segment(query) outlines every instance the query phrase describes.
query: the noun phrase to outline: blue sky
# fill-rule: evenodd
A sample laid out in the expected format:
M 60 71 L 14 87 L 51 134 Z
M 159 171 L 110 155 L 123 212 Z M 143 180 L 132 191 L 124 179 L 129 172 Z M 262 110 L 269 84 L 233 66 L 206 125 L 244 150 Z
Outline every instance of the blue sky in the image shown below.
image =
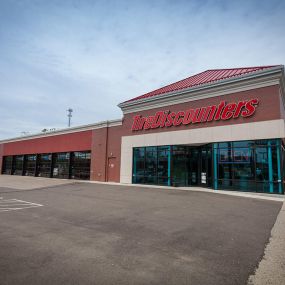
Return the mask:
M 205 1 L 201 0 L 193 1 L 102 1 L 64 1 L 0 0 L 0 139 L 18 136 L 23 132 L 37 133 L 46 128 L 65 128 L 67 124 L 67 108 L 74 108 L 72 126 L 98 122 L 103 120 L 121 118 L 121 112 L 116 104 L 207 69 L 278 64 L 285 64 L 285 31 L 285 1 Z

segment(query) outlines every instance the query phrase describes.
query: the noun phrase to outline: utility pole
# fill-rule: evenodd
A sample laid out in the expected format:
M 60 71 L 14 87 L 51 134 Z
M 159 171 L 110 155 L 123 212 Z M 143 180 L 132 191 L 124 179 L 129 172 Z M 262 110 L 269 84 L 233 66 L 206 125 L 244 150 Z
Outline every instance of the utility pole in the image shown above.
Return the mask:
M 71 120 L 73 109 L 69 108 L 67 111 L 68 113 L 67 117 L 68 115 L 68 127 L 72 126 L 71 125 Z

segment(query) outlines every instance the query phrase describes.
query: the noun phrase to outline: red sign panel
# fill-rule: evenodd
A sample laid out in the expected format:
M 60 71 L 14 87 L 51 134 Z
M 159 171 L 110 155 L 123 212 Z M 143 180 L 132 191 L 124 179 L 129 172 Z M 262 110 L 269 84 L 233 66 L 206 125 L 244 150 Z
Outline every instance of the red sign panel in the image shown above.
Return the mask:
M 155 115 L 151 116 L 144 117 L 140 115 L 134 116 L 133 121 L 132 130 L 135 131 L 152 129 L 184 125 L 209 122 L 214 121 L 234 119 L 240 117 L 249 117 L 254 114 L 259 102 L 257 98 L 253 99 L 241 101 L 237 103 L 232 102 L 227 104 L 225 101 L 221 101 L 218 105 L 212 105 L 204 107 L 193 109 L 189 109 L 184 111 L 172 112 L 168 110 L 155 112 Z

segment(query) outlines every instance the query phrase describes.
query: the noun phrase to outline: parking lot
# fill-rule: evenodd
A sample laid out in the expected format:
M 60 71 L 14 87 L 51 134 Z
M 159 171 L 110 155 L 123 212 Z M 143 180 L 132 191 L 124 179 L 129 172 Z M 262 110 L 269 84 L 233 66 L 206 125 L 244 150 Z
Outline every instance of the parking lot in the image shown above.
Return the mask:
M 26 181 L 25 177 L 13 178 L 16 182 L 2 183 L 0 177 L 0 284 L 163 284 L 232 284 L 245 284 L 263 256 L 265 246 L 270 238 L 270 233 L 282 205 L 281 202 L 213 194 L 200 192 L 110 185 L 75 182 L 51 179 L 42 179 L 43 183 L 35 179 L 25 183 L 31 187 L 20 187 L 22 179 Z

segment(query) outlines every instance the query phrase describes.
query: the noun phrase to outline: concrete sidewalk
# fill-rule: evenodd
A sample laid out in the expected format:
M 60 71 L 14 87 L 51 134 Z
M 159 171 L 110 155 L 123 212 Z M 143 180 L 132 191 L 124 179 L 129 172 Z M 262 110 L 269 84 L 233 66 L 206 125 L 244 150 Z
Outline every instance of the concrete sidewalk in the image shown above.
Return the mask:
M 254 275 L 250 276 L 248 283 L 250 285 L 285 285 L 285 202 L 278 216 L 275 224 L 271 232 L 271 237 L 269 242 L 265 250 L 265 254 L 258 267 Z
M 207 188 L 199 187 L 176 187 L 168 186 L 136 184 L 127 184 L 112 182 L 104 182 L 85 180 L 77 180 L 49 178 L 26 176 L 0 175 L 0 187 L 20 190 L 24 190 L 41 188 L 52 187 L 62 185 L 78 183 L 90 183 L 99 184 L 114 185 L 128 187 L 134 187 L 156 189 L 163 189 L 179 191 L 194 191 L 233 196 L 252 198 L 266 200 L 277 201 L 281 202 L 285 201 L 285 196 L 278 194 L 272 194 L 249 192 L 230 191 L 224 190 L 215 190 Z
M 133 187 L 143 188 L 158 189 L 163 189 L 181 191 L 193 191 L 210 193 L 215 194 L 227 195 L 240 197 L 244 197 L 258 199 L 276 201 L 282 202 L 285 201 L 285 195 L 277 194 L 260 193 L 252 192 L 230 191 L 232 190 L 214 190 L 209 188 L 199 187 L 180 187 L 166 186 L 156 185 L 134 184 L 128 184 L 113 182 L 102 182 L 96 181 L 83 180 L 77 182 L 87 183 L 102 184 L 118 186 Z
M 39 177 L 26 176 L 4 175 L 0 175 L 0 188 L 5 188 L 21 190 L 28 190 L 40 188 L 50 187 L 68 184 L 72 184 L 77 182 L 75 180 L 61 179 L 55 179 Z

